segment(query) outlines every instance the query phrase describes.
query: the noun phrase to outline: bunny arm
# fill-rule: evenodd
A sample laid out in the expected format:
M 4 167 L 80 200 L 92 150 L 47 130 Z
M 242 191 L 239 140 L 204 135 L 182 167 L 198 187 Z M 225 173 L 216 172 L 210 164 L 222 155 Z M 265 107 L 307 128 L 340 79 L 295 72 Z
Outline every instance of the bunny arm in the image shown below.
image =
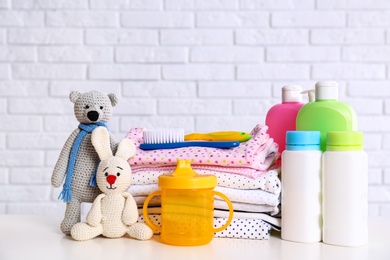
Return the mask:
M 51 179 L 51 183 L 53 187 L 57 188 L 63 183 L 68 165 L 69 157 L 73 144 L 76 138 L 80 131 L 79 127 L 78 129 L 77 127 L 71 134 L 68 138 L 63 147 L 61 151 L 58 159 L 54 168 Z
M 126 199 L 125 205 L 124 208 L 122 215 L 122 220 L 124 224 L 128 225 L 132 225 L 137 222 L 139 216 L 138 211 L 137 205 L 133 197 L 130 193 L 126 192 L 124 192 L 123 195 Z
M 86 221 L 89 225 L 94 227 L 101 223 L 102 218 L 101 205 L 101 200 L 107 195 L 103 194 L 99 194 L 94 201 L 90 210 L 87 215 Z

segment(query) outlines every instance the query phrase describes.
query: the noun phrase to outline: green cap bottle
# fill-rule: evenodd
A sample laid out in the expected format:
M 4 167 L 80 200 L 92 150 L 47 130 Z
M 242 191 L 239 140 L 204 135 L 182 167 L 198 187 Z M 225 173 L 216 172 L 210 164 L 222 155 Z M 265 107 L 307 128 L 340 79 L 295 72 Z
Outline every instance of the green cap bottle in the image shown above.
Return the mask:
M 296 127 L 297 130 L 314 131 L 321 131 L 321 150 L 326 151 L 326 136 L 329 131 L 357 131 L 357 117 L 353 108 L 346 103 L 338 101 L 338 83 L 334 81 L 318 81 L 315 86 L 315 102 L 310 102 L 304 105 L 300 110 L 297 116 Z
M 336 131 L 329 131 L 327 135 L 326 144 L 326 150 L 329 151 L 362 151 L 363 149 L 363 132 L 357 131 L 352 132 Z

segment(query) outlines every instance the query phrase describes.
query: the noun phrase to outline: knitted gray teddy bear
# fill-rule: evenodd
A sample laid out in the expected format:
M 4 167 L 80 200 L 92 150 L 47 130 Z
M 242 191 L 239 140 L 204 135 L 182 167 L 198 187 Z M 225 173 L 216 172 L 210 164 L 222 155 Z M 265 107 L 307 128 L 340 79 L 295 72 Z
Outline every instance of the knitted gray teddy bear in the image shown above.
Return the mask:
M 100 190 L 96 187 L 96 183 L 94 177 L 99 160 L 98 155 L 91 142 L 91 133 L 96 127 L 101 126 L 107 127 L 106 123 L 110 118 L 112 114 L 112 109 L 118 102 L 117 97 L 113 94 L 107 95 L 97 91 L 91 91 L 83 94 L 73 90 L 69 95 L 70 101 L 74 103 L 74 113 L 80 124 L 71 134 L 68 138 L 62 149 L 52 174 L 51 180 L 52 186 L 57 188 L 64 182 L 62 191 L 58 197 L 68 204 L 66 204 L 65 216 L 61 224 L 61 231 L 70 236 L 70 231 L 73 225 L 80 222 L 81 206 L 81 202 L 93 202 L 96 197 L 100 194 Z M 116 153 L 117 144 L 110 134 L 110 141 L 111 149 Z

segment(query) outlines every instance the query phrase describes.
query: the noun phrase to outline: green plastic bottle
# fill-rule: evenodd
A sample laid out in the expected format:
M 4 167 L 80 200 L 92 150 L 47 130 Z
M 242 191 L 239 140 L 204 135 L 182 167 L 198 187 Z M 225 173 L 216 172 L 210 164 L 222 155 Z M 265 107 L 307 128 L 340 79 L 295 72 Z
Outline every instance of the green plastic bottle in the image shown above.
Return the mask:
M 313 131 L 321 131 L 321 144 L 320 146 L 322 151 L 326 151 L 326 136 L 329 131 L 357 131 L 357 117 L 353 108 L 346 103 L 338 101 L 338 83 L 334 81 L 318 81 L 315 86 L 315 102 L 310 102 L 304 105 L 300 110 L 297 116 L 296 129 L 298 130 Z

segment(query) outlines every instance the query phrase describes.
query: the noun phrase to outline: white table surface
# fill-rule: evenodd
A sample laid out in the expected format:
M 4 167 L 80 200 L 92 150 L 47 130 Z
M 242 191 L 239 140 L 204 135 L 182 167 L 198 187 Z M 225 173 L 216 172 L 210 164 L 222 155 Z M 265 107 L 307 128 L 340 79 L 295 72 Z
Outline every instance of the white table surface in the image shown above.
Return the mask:
M 139 241 L 126 237 L 111 239 L 100 237 L 87 241 L 81 242 L 74 241 L 71 237 L 63 235 L 59 229 L 60 219 L 47 216 L 0 215 L 0 260 L 39 259 L 43 260 L 50 259 L 56 260 L 85 259 L 105 259 L 109 260 L 122 259 L 166 259 L 170 260 L 181 259 L 187 260 L 196 259 L 243 259 L 285 259 L 292 260 L 297 259 L 304 260 L 327 259 L 335 260 L 339 259 L 352 260 L 358 259 L 385 260 L 390 260 L 390 218 L 370 218 L 369 223 L 369 245 L 353 248 L 333 246 L 320 243 L 305 244 L 285 241 L 280 239 L 280 232 L 273 231 L 270 240 L 256 240 L 217 238 L 207 245 L 192 247 L 182 247 L 165 245 L 159 240 L 159 236 L 155 236 L 149 241 Z

